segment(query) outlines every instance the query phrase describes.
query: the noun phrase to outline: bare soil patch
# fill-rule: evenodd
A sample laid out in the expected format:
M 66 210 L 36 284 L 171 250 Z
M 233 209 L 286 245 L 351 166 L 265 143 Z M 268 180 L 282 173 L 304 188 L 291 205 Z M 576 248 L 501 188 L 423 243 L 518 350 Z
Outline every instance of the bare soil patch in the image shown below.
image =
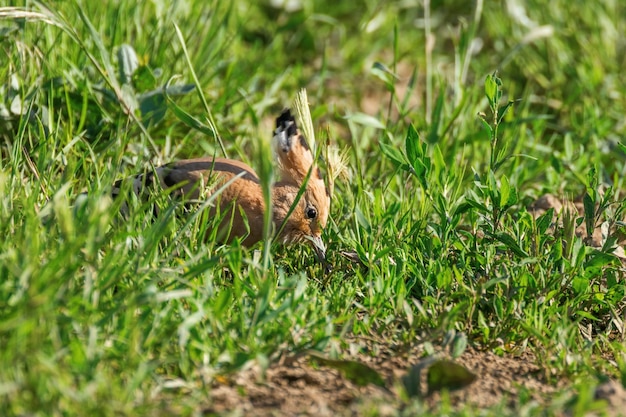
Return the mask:
M 374 356 L 359 354 L 349 359 L 364 363 L 376 370 L 386 379 L 387 389 L 370 385 L 361 387 L 346 379 L 337 370 L 312 364 L 306 356 L 288 359 L 269 367 L 263 376 L 258 368 L 252 367 L 233 376 L 226 381 L 215 382 L 210 394 L 212 402 L 205 409 L 205 413 L 268 416 L 288 416 L 299 415 L 322 416 L 359 416 L 372 405 L 376 406 L 382 415 L 391 414 L 403 405 L 398 393 L 400 378 L 423 357 L 421 348 L 417 347 L 403 355 L 390 357 L 385 354 Z M 554 385 L 546 383 L 532 354 L 502 357 L 490 352 L 468 349 L 456 362 L 464 366 L 478 377 L 472 384 L 449 394 L 450 402 L 456 406 L 467 404 L 482 408 L 500 404 L 516 409 L 521 395 L 545 405 L 557 395 L 574 396 L 573 390 L 567 388 L 565 382 Z M 621 410 L 626 410 L 626 395 L 621 385 L 611 382 L 610 387 L 602 385 L 598 387 L 597 397 L 606 399 L 612 414 L 618 416 Z M 428 407 L 436 407 L 441 400 L 441 393 L 434 393 L 424 398 Z

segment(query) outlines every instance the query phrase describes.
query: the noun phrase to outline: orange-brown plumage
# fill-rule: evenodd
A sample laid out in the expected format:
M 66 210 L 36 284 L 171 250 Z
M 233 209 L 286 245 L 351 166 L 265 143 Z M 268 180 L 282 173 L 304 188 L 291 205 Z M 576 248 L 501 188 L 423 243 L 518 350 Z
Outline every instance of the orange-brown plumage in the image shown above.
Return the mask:
M 161 188 L 172 190 L 172 194 L 180 196 L 187 200 L 201 200 L 231 180 L 231 184 L 221 192 L 211 213 L 230 211 L 225 216 L 217 236 L 226 243 L 234 238 L 243 238 L 242 243 L 249 247 L 262 239 L 265 204 L 259 178 L 251 167 L 239 161 L 227 159 L 206 157 L 179 161 L 159 167 L 155 171 L 136 178 L 132 188 L 138 195 L 144 185 L 153 185 L 156 174 Z M 328 220 L 330 200 L 326 186 L 306 140 L 296 126 L 295 120 L 288 109 L 277 118 L 277 125 L 274 136 L 274 146 L 281 178 L 272 187 L 272 220 L 280 242 L 285 244 L 296 243 L 306 243 L 312 246 L 320 260 L 325 260 L 325 247 L 321 238 L 322 231 Z M 305 180 L 306 184 L 304 192 L 293 208 L 289 217 L 285 220 Z M 241 213 L 245 215 L 247 223 Z

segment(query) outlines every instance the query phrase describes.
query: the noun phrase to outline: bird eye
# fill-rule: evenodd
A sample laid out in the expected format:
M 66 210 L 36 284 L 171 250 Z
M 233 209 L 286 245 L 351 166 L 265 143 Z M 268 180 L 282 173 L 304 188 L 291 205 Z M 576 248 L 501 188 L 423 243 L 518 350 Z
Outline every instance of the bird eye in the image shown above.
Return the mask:
M 308 219 L 313 219 L 317 216 L 317 212 L 315 208 L 313 207 L 309 207 L 306 211 L 306 215 Z

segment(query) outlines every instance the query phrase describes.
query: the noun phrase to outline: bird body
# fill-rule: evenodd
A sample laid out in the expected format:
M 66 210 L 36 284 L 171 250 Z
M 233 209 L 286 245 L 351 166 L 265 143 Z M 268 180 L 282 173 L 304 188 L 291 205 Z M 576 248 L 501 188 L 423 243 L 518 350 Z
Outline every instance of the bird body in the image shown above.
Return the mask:
M 157 168 L 153 171 L 134 178 L 132 190 L 139 196 L 145 187 L 152 187 L 158 182 L 159 187 L 185 200 L 200 201 L 226 185 L 217 198 L 217 202 L 211 209 L 211 214 L 224 214 L 218 235 L 218 239 L 228 242 L 240 237 L 244 246 L 250 246 L 263 239 L 265 202 L 259 178 L 252 168 L 242 162 L 230 159 L 205 157 L 178 161 Z M 304 243 L 311 245 L 320 261 L 325 260 L 325 246 L 320 235 L 328 220 L 331 197 L 304 136 L 297 128 L 295 120 L 288 109 L 277 118 L 274 136 L 274 146 L 281 178 L 273 185 L 271 193 L 272 209 L 272 219 L 278 240 L 283 244 Z M 117 195 L 121 186 L 119 181 L 113 194 Z M 302 186 L 305 190 L 298 200 L 298 195 Z

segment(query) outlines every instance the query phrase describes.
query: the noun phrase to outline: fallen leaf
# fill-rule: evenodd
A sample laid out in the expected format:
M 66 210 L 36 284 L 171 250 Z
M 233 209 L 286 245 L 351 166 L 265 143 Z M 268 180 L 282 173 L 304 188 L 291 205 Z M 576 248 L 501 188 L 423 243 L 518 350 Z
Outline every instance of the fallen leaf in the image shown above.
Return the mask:
M 453 390 L 463 388 L 475 381 L 477 375 L 475 375 L 464 367 L 458 364 L 448 360 L 438 360 L 429 367 L 427 377 L 428 392 L 429 394 L 435 391 L 439 391 L 443 389 Z
M 316 353 L 309 352 L 311 359 L 320 364 L 340 371 L 344 377 L 359 386 L 364 386 L 369 384 L 373 384 L 380 387 L 385 387 L 385 383 L 383 379 L 377 371 L 362 363 L 356 361 L 344 360 L 337 360 L 326 358 Z

